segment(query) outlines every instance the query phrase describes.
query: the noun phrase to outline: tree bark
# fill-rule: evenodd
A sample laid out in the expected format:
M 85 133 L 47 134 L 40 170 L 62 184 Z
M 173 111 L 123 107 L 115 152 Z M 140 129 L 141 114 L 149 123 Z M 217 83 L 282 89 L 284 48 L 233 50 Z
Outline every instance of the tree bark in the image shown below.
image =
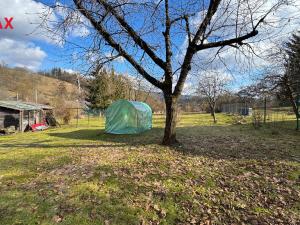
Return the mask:
M 213 119 L 214 123 L 217 123 L 216 116 L 215 117 L 215 112 L 213 110 L 212 113 L 211 112 Z
M 217 12 L 222 0 L 211 0 L 207 6 L 206 14 L 203 19 L 199 24 L 195 31 L 195 35 L 191 35 L 189 24 L 188 15 L 183 15 L 177 19 L 170 19 L 177 14 L 173 10 L 169 11 L 169 0 L 165 0 L 165 31 L 162 32 L 165 38 L 165 49 L 166 53 L 165 60 L 159 57 L 157 50 L 153 50 L 152 46 L 144 40 L 140 34 L 141 30 L 137 30 L 127 20 L 123 14 L 131 13 L 131 10 L 123 12 L 122 3 L 118 5 L 114 4 L 116 1 L 96 0 L 98 1 L 76 0 L 72 0 L 79 12 L 89 21 L 94 28 L 96 37 L 100 36 L 105 40 L 106 44 L 118 53 L 118 56 L 124 57 L 136 70 L 143 77 L 153 85 L 163 91 L 165 96 L 166 112 L 166 121 L 165 132 L 163 140 L 163 144 L 169 145 L 176 142 L 176 134 L 175 130 L 176 126 L 178 98 L 180 96 L 189 72 L 191 69 L 191 63 L 194 55 L 201 50 L 218 47 L 230 46 L 237 47 L 243 44 L 244 41 L 258 34 L 257 27 L 263 22 L 267 15 L 273 11 L 273 7 L 255 24 L 253 24 L 253 30 L 243 35 L 229 39 L 223 38 L 219 41 L 204 43 L 206 33 L 209 37 L 212 30 L 213 29 L 209 28 L 213 17 Z M 181 20 L 182 17 L 186 22 L 186 28 L 189 41 L 183 61 L 181 65 L 179 76 L 177 82 L 173 82 L 172 57 L 172 42 L 170 32 L 173 23 Z M 147 55 L 152 62 L 162 69 L 165 73 L 164 81 L 159 80 L 155 75 L 148 72 L 148 68 L 138 61 L 138 57 L 134 55 L 126 48 L 127 42 L 124 42 L 122 38 L 117 35 L 119 31 L 134 42 L 135 50 Z M 107 21 L 107 17 L 112 17 L 115 22 L 112 27 Z M 99 12 L 91 9 L 96 9 L 101 8 Z M 98 48 L 92 50 L 98 51 Z M 172 11 L 172 15 L 168 14 Z M 154 21 L 149 21 L 150 24 Z M 107 58 L 111 61 L 110 57 Z
M 298 118 L 300 117 L 296 103 L 294 98 L 290 90 L 290 87 L 288 93 L 289 91 L 289 99 L 293 109 L 295 115 L 297 119 Z
M 177 140 L 176 137 L 176 130 L 177 114 L 177 110 L 178 106 L 177 101 L 178 97 L 167 95 L 165 95 L 166 115 L 165 127 L 163 140 L 162 144 L 165 145 L 171 145 L 179 142 Z
M 218 123 L 217 122 L 215 114 L 215 107 L 212 106 L 211 109 L 211 114 L 213 118 L 214 123 Z
M 297 106 L 295 100 L 293 96 L 293 92 L 291 88 L 287 79 L 286 77 L 283 81 L 284 82 L 283 84 L 285 85 L 286 91 L 287 96 L 291 104 L 296 117 L 296 118 L 300 116 L 298 110 L 297 111 Z

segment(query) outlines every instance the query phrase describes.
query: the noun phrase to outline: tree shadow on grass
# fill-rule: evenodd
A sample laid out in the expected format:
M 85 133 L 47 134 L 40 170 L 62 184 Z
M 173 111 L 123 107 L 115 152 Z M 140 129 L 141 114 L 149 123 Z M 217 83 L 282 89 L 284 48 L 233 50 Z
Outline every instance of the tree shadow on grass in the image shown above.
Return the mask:
M 300 153 L 299 149 L 300 133 L 293 128 L 293 121 L 283 121 L 264 125 L 259 129 L 254 129 L 251 124 L 243 125 L 233 125 L 218 127 L 214 126 L 206 127 L 194 127 L 194 132 L 198 134 L 191 136 L 184 136 L 189 133 L 189 129 L 179 129 L 179 133 L 182 133 L 184 138 L 182 140 L 181 145 L 175 147 L 177 151 L 194 156 L 204 156 L 216 159 L 244 160 L 283 160 L 300 162 Z
M 251 124 L 243 125 L 209 126 L 201 126 L 177 127 L 177 136 L 180 143 L 171 147 L 171 148 L 184 154 L 188 154 L 194 156 L 200 156 L 211 157 L 217 159 L 244 159 L 267 160 L 280 160 L 299 161 L 300 157 L 297 150 L 300 139 L 299 133 L 293 129 L 293 125 L 294 121 L 286 121 L 282 122 L 270 123 L 257 130 L 254 129 Z M 95 144 L 95 147 L 100 146 L 110 148 L 115 147 L 115 143 L 121 146 L 142 146 L 154 144 L 160 144 L 163 134 L 163 128 L 154 128 L 151 130 L 140 134 L 126 135 L 116 135 L 104 133 L 104 130 L 78 130 L 66 133 L 49 133 L 50 136 L 62 138 L 83 140 L 100 141 L 99 145 Z M 74 147 L 78 146 L 74 143 Z
M 186 126 L 177 128 L 177 136 L 180 143 L 171 147 L 173 150 L 193 156 L 203 156 L 218 159 L 238 159 L 279 160 L 300 161 L 299 150 L 300 132 L 294 131 L 294 125 L 295 121 L 285 121 L 283 122 L 269 123 L 256 131 L 251 124 L 243 125 L 209 126 Z M 48 149 L 55 148 L 59 149 L 66 148 L 77 148 L 81 149 L 100 148 L 109 150 L 114 147 L 143 146 L 160 144 L 163 136 L 163 128 L 154 128 L 141 134 L 125 135 L 115 135 L 105 133 L 104 129 L 82 129 L 69 132 L 64 132 L 64 130 L 46 133 L 47 135 L 57 138 L 50 142 L 43 142 L 43 140 L 31 143 L 22 142 L 14 143 L 6 143 L 0 144 L 0 149 L 15 148 L 22 148 L 26 149 L 33 148 Z M 68 141 L 63 142 L 58 139 L 68 139 Z M 158 145 L 157 149 L 161 148 Z
M 138 145 L 157 144 L 159 143 L 163 133 L 163 129 L 161 128 L 152 128 L 154 129 L 138 134 L 111 134 L 105 133 L 104 129 L 98 130 L 83 129 L 64 133 L 60 132 L 53 133 L 49 133 L 49 136 L 61 138 L 80 140 L 99 141 L 109 142 L 116 143 L 122 143 L 128 145 Z
M 238 223 L 236 217 L 241 218 L 245 215 L 252 215 L 253 211 L 251 203 L 253 199 L 247 196 L 261 196 L 256 199 L 258 204 L 279 210 L 293 207 L 297 192 L 293 191 L 289 195 L 283 194 L 287 205 L 283 205 L 280 198 L 275 198 L 266 205 L 265 199 L 271 199 L 272 195 L 278 191 L 285 193 L 285 187 L 290 188 L 289 183 L 281 182 L 281 173 L 272 170 L 281 166 L 279 171 L 286 171 L 284 166 L 270 162 L 266 166 L 252 161 L 244 163 L 242 159 L 257 159 L 264 163 L 264 159 L 271 160 L 277 160 L 281 159 L 292 160 L 287 150 L 293 148 L 297 150 L 299 139 L 299 134 L 292 130 L 281 130 L 272 134 L 272 129 L 263 127 L 257 131 L 250 126 L 207 126 L 179 127 L 177 130 L 180 143 L 171 149 L 192 156 L 209 157 L 213 159 L 229 159 L 242 161 L 237 164 L 223 165 L 223 161 L 201 160 L 204 164 L 197 167 L 187 157 L 178 162 L 172 158 L 161 158 L 158 151 L 159 157 L 149 158 L 145 155 L 135 158 L 129 165 L 125 157 L 123 162 L 109 161 L 105 158 L 95 167 L 90 167 L 92 161 L 73 162 L 68 152 L 54 160 L 41 162 L 48 154 L 33 154 L 7 160 L 1 161 L 2 168 L 13 167 L 26 172 L 29 178 L 35 178 L 32 182 L 24 180 L 22 173 L 10 174 L 8 179 L 3 181 L 8 185 L 1 185 L 1 201 L 5 203 L 0 206 L 0 224 L 11 224 L 12 218 L 25 224 L 47 222 L 52 223 L 54 215 L 63 215 L 63 224 L 72 223 L 75 218 L 77 224 L 92 223 L 96 220 L 104 223 L 107 219 L 111 224 L 138 224 L 140 215 L 151 222 L 154 214 L 159 221 L 171 224 L 187 222 L 188 218 L 183 216 L 187 206 L 200 218 L 204 218 L 207 207 L 217 208 L 221 212 L 219 216 L 224 223 Z M 104 134 L 104 130 L 80 130 L 64 133 L 49 133 L 50 136 L 65 139 L 70 139 L 71 146 L 74 140 L 73 147 L 88 146 L 92 145 L 79 140 L 95 141 L 99 140 L 99 145 L 93 141 L 93 146 L 105 146 L 104 151 L 109 150 L 116 144 L 121 146 L 134 145 L 140 146 L 160 143 L 163 129 L 155 128 L 151 131 L 137 135 L 114 135 Z M 281 214 L 277 213 L 275 217 L 284 220 L 285 224 L 289 224 L 289 214 Z M 167 213 L 165 222 L 161 215 L 154 205 L 164 208 Z M 260 172 L 268 179 L 266 184 L 264 179 L 258 180 L 252 175 Z M 220 199 L 208 204 L 191 204 L 195 200 L 206 203 L 207 199 Z M 270 214 L 259 215 L 253 214 L 257 221 L 261 221 L 261 217 L 267 218 Z M 154 201 L 149 203 L 146 201 L 151 190 Z M 236 210 L 233 206 L 239 209 L 241 201 L 246 203 L 243 210 Z M 44 141 L 43 145 L 52 148 L 54 143 Z M 91 178 L 81 175 L 93 170 Z M 38 212 L 32 210 L 31 205 L 39 205 Z M 194 190 L 204 190 L 203 194 L 194 194 Z M 273 175 L 277 178 L 273 180 L 274 186 L 269 184 Z M 177 164 L 175 170 L 167 164 Z M 242 177 L 250 171 L 252 176 Z M 225 213 L 223 210 L 226 205 L 230 206 Z M 163 183 L 157 187 L 157 179 Z M 224 192 L 219 192 L 220 188 L 225 186 Z M 38 148 L 38 142 L 33 142 L 34 146 Z M 68 165 L 73 166 L 74 170 L 69 169 Z M 16 179 L 20 180 L 17 184 L 13 183 Z M 239 201 L 233 201 L 232 195 Z M 145 163 L 140 162 L 142 156 Z M 259 167 L 251 167 L 254 163 Z M 250 186 L 253 182 L 257 186 Z M 167 187 L 166 191 L 160 187 Z M 191 183 L 191 174 L 194 181 Z M 29 202 L 28 206 L 23 202 Z M 39 172 L 35 171 L 38 166 Z M 210 175 L 209 171 L 215 172 Z M 83 153 L 89 158 L 88 154 Z M 260 190 L 269 190 L 264 192 Z
M 21 142 L 17 143 L 0 143 L 0 152 L 9 148 L 23 148 L 27 149 L 36 148 L 46 149 L 51 148 L 55 148 L 59 149 L 73 147 L 84 149 L 95 148 L 103 148 L 120 147 L 141 145 L 156 144 L 160 143 L 163 132 L 163 128 L 153 128 L 155 129 L 138 134 L 118 135 L 105 133 L 104 129 L 81 129 L 73 131 L 67 132 L 50 132 L 46 134 L 51 137 L 58 138 L 67 139 L 68 141 L 60 143 L 54 143 L 58 140 L 48 141 L 42 140 L 28 143 L 28 141 Z M 69 140 L 72 143 L 68 143 Z M 85 142 L 81 142 L 81 140 Z
M 3 148 L 3 150 L 7 150 L 7 148 L 13 148 L 31 149 L 35 148 L 40 149 L 45 149 L 54 148 L 58 150 L 61 149 L 73 147 L 82 148 L 80 149 L 84 148 L 89 149 L 89 148 L 110 147 L 121 147 L 128 146 L 125 144 L 113 144 L 115 145 L 107 144 L 1 144 L 0 146 L 0 153 L 2 149 L 1 148 Z M 21 149 L 17 149 L 19 150 Z

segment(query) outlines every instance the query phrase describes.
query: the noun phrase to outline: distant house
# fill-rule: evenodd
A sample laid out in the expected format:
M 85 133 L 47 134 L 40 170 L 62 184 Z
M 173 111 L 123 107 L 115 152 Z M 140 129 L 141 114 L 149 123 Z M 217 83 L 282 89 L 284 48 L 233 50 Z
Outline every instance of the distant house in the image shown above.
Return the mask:
M 19 101 L 0 101 L 0 129 L 4 129 L 13 126 L 15 127 L 15 130 L 23 132 L 25 130 L 31 125 L 33 124 L 42 122 L 46 111 L 51 110 L 54 108 L 52 106 L 32 103 Z

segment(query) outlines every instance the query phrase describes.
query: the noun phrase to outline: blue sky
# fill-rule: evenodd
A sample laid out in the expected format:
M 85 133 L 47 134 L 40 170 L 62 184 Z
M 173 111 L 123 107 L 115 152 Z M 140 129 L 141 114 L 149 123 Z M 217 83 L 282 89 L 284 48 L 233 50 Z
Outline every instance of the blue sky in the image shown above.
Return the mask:
M 10 0 L 8 5 L 8 1 L 0 1 L 0 21 L 4 23 L 4 17 L 14 17 L 12 24 L 15 30 L 0 30 L 0 61 L 5 63 L 12 67 L 18 66 L 25 67 L 35 71 L 48 70 L 54 67 L 59 67 L 71 71 L 84 71 L 90 65 L 84 64 L 82 60 L 74 60 L 73 56 L 78 50 L 73 50 L 74 46 L 70 44 L 59 45 L 46 35 L 43 29 L 37 28 L 41 21 L 40 15 L 48 9 L 47 6 L 53 4 L 54 0 L 33 1 L 35 0 Z M 236 54 L 234 49 L 229 49 L 221 54 L 227 65 L 226 69 L 221 61 L 216 60 L 209 69 L 219 71 L 227 76 L 234 76 L 232 88 L 236 89 L 240 86 L 247 84 L 251 82 L 254 74 L 258 72 L 259 66 L 255 67 L 251 72 L 247 71 L 242 72 L 238 69 L 243 69 L 242 62 L 246 58 L 242 58 L 240 62 L 235 61 L 234 56 Z M 181 60 L 184 54 L 186 34 L 174 34 L 179 30 L 175 27 L 173 38 L 175 46 L 174 69 L 176 68 L 177 62 Z M 216 49 L 211 50 L 207 50 L 195 57 L 195 65 L 191 73 L 201 74 L 203 66 L 210 55 L 215 53 Z M 130 65 L 123 60 L 118 60 L 111 65 L 119 72 L 133 75 L 137 74 Z M 77 28 L 72 31 L 68 37 L 68 41 L 81 43 L 91 41 L 89 36 L 80 37 L 85 31 Z M 282 11 L 277 12 L 278 15 L 272 15 L 272 19 L 280 20 L 288 15 L 300 13 L 299 9 L 284 8 Z M 267 50 L 272 48 L 271 42 L 268 40 L 257 44 L 253 45 L 261 56 Z M 289 23 L 280 39 L 285 40 L 291 32 L 299 28 L 300 20 L 296 20 L 293 24 Z M 161 31 L 144 37 L 149 41 L 156 43 L 163 47 Z M 197 26 L 201 20 L 200 3 L 197 10 L 193 5 L 189 10 L 194 11 L 196 14 L 191 21 L 192 26 Z M 142 19 L 148 19 L 145 13 L 142 12 L 132 17 L 131 21 L 134 26 L 140 26 Z M 155 65 L 149 64 L 147 69 L 157 77 L 161 76 L 161 72 Z M 194 76 L 189 76 L 192 78 L 187 81 L 186 89 L 193 87 L 196 81 Z M 253 58 L 257 66 L 265 63 L 259 58 Z M 101 54 L 109 54 L 108 47 L 101 48 Z M 180 1 L 172 0 L 171 3 L 180 9 Z M 233 33 L 231 30 L 224 30 L 229 35 Z M 164 59 L 163 51 L 157 53 Z M 268 0 L 270 4 L 277 0 Z M 61 3 L 65 4 L 70 0 L 66 0 Z M 259 36 L 253 40 L 258 42 Z M 300 5 L 300 0 L 294 1 Z M 49 19 L 56 20 L 55 16 Z M 134 50 L 129 47 L 129 52 Z M 216 32 L 216 36 L 221 34 Z M 263 34 L 264 30 L 259 33 Z M 273 37 L 274 44 L 276 43 Z M 212 42 L 212 39 L 207 40 Z
M 7 44 L 3 43 L 1 45 L 6 45 L 8 49 L 0 53 L 0 60 L 11 66 L 17 66 L 26 67 L 34 71 L 43 70 L 48 70 L 54 67 L 60 67 L 73 70 L 82 70 L 82 62 L 73 60 L 72 55 L 77 52 L 71 48 L 75 47 L 71 44 L 65 43 L 62 47 L 52 42 L 48 37 L 44 37 L 42 29 L 37 28 L 40 21 L 40 14 L 47 10 L 47 6 L 53 5 L 56 1 L 50 0 L 35 1 L 33 0 L 25 0 L 21 1 L 17 0 L 11 0 L 9 5 L 1 0 L 0 5 L 0 16 L 5 17 L 14 17 L 13 24 L 15 30 L 3 31 L 0 32 L 0 40 L 9 40 L 10 42 L 9 49 Z M 113 65 L 116 70 L 120 72 L 134 73 L 130 65 L 129 65 L 124 61 L 117 60 Z M 69 42 L 80 42 L 83 40 L 89 41 L 89 37 L 80 38 L 75 35 L 71 35 L 67 38 Z M 182 44 L 185 37 L 183 35 L 179 35 L 174 38 L 174 42 L 179 46 Z M 141 26 L 140 18 L 136 18 L 132 18 L 134 26 Z M 25 53 L 26 57 L 20 57 L 19 61 L 13 55 L 21 55 Z M 103 54 L 109 53 L 109 49 L 102 49 Z M 158 36 L 147 36 L 151 39 L 157 39 Z M 63 4 L 69 4 L 68 0 L 64 1 L 59 1 Z M 11 53 L 11 48 L 15 48 L 15 52 Z M 160 37 L 162 39 L 161 31 L 159 31 Z M 157 70 L 154 74 L 161 72 Z M 174 1 L 176 5 L 179 1 Z M 163 42 L 159 44 L 163 46 Z M 165 56 L 159 55 L 163 58 Z
M 69 46 L 66 44 L 63 46 L 58 45 L 52 41 L 49 37 L 45 36 L 45 31 L 37 26 L 41 23 L 41 14 L 47 10 L 47 6 L 45 4 L 53 3 L 55 1 L 43 1 L 25 0 L 21 1 L 17 0 L 8 1 L 0 1 L 0 21 L 4 22 L 4 17 L 13 17 L 12 24 L 14 28 L 13 30 L 0 30 L 0 61 L 12 67 L 19 66 L 28 68 L 35 71 L 44 70 L 48 70 L 54 67 L 61 67 L 66 69 L 77 70 L 76 62 L 72 61 L 70 55 Z M 77 39 L 72 37 L 68 41 L 74 41 Z

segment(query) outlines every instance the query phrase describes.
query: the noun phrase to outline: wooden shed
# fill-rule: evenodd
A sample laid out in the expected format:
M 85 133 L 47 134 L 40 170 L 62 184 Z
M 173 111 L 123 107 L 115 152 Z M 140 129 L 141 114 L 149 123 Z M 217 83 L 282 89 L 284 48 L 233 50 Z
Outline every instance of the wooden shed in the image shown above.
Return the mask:
M 45 111 L 54 109 L 53 108 L 52 106 L 46 105 L 26 102 L 18 101 L 0 101 L 0 130 L 3 129 L 13 126 L 15 127 L 15 130 L 23 132 L 26 129 L 31 125 L 37 123 L 43 122 Z

